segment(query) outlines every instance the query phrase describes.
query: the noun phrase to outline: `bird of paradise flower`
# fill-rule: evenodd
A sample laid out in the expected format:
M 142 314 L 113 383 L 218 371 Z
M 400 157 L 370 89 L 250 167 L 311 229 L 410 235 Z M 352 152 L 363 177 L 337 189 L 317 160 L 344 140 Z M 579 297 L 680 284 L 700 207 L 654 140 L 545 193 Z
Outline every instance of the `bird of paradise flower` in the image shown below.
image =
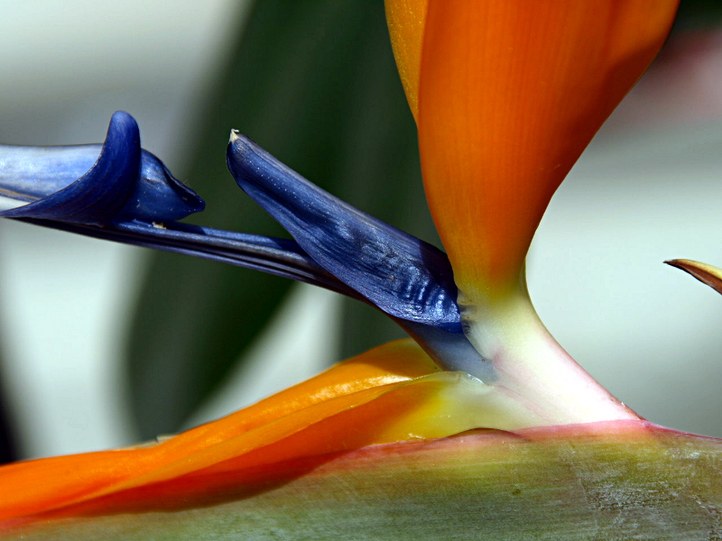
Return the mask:
M 308 381 L 225 418 L 148 446 L 20 463 L 0 469 L 0 514 L 9 535 L 145 535 L 238 537 L 313 537 L 455 537 L 548 535 L 556 538 L 645 534 L 674 531 L 689 538 L 719 532 L 719 442 L 664 430 L 644 421 L 604 390 L 558 346 L 537 318 L 525 288 L 523 258 L 550 197 L 606 117 L 650 63 L 667 34 L 677 2 L 444 2 L 388 1 L 387 14 L 398 67 L 417 125 L 427 199 L 447 253 L 358 211 L 309 183 L 237 132 L 232 132 L 227 156 L 229 170 L 241 188 L 285 227 L 294 240 L 275 239 L 187 225 L 176 221 L 204 207 L 201 198 L 177 181 L 157 158 L 141 149 L 137 124 L 126 112 L 113 115 L 104 145 L 49 149 L 2 147 L 2 193 L 26 204 L 3 212 L 2 216 L 101 238 L 200 256 L 256 269 L 321 286 L 372 304 L 395 321 L 413 338 L 387 344 L 338 365 Z

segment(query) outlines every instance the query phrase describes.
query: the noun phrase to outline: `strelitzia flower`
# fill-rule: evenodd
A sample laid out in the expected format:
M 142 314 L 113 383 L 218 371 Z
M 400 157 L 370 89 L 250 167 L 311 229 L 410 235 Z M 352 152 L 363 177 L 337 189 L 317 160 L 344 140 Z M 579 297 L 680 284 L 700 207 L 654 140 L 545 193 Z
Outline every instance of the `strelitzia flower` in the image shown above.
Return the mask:
M 256 269 L 323 287 L 373 305 L 407 331 L 411 339 L 389 343 L 337 365 L 314 378 L 227 417 L 174 436 L 132 448 L 23 462 L 0 468 L 0 523 L 8 537 L 124 538 L 528 538 L 705 538 L 719 533 L 719 441 L 665 430 L 642 420 L 600 386 L 556 344 L 535 315 L 524 284 L 524 258 L 535 229 L 552 194 L 609 113 L 647 67 L 665 39 L 677 4 L 673 1 L 485 2 L 395 0 L 387 2 L 387 16 L 400 73 L 418 128 L 424 180 L 430 207 L 447 254 L 342 202 L 298 175 L 234 130 L 227 151 L 228 168 L 240 187 L 289 231 L 292 241 L 181 224 L 178 220 L 203 208 L 202 199 L 174 178 L 158 159 L 141 148 L 137 124 L 126 112 L 113 115 L 104 145 L 54 148 L 0 147 L 0 193 L 20 204 L 1 212 L 0 216 L 110 240 L 189 254 Z

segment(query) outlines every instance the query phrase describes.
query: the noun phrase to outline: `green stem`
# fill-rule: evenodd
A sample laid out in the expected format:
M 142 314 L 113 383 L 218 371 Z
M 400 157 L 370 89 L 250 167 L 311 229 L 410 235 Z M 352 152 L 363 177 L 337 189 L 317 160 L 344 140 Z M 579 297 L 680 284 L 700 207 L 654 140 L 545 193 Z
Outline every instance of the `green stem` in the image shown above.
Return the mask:
M 526 412 L 526 426 L 538 426 L 638 419 L 637 415 L 614 397 L 566 353 L 545 328 L 535 311 L 525 288 L 518 288 L 492 301 L 478 302 L 460 295 L 459 304 L 462 308 L 467 337 L 480 354 L 493 365 L 498 379 L 489 383 Z

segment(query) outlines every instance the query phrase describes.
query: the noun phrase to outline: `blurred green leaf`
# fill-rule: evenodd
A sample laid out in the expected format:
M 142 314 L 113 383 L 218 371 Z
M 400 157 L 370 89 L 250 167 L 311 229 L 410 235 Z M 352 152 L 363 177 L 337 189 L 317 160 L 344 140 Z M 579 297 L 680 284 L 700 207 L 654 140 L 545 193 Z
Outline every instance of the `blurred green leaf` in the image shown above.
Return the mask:
M 694 29 L 699 29 L 710 28 L 722 24 L 722 3 L 718 0 L 681 0 L 674 28 L 675 31 Z
M 244 31 L 201 115 L 200 130 L 182 136 L 198 138 L 190 153 L 192 167 L 184 175 L 207 201 L 207 210 L 194 220 L 208 225 L 241 231 L 286 236 L 258 207 L 239 192 L 226 170 L 224 154 L 230 128 L 239 129 L 309 179 L 363 209 L 402 227 L 417 221 L 423 198 L 420 187 L 414 125 L 406 106 L 395 71 L 386 33 L 382 0 L 349 2 L 330 0 L 266 0 L 255 4 Z M 144 438 L 176 430 L 201 401 L 216 389 L 240 354 L 268 323 L 291 284 L 283 280 L 227 266 L 168 254 L 155 254 L 143 287 L 130 333 L 128 353 L 132 407 Z M 383 316 L 357 315 L 355 310 L 346 317 L 353 352 L 380 341 L 364 320 L 383 321 Z M 429 219 L 421 215 L 428 231 Z M 407 228 L 420 234 L 420 228 Z
M 366 212 L 428 241 L 438 243 L 438 239 L 426 207 L 421 177 L 415 125 L 404 96 L 393 58 L 382 8 L 379 1 L 375 9 L 367 8 L 370 12 L 365 37 L 367 44 L 357 60 L 364 76 L 353 88 L 348 100 L 354 104 L 350 116 L 343 147 L 338 149 L 339 172 L 344 181 L 336 193 Z M 398 327 L 374 309 L 351 299 L 344 299 L 341 344 L 343 358 L 360 353 L 381 343 L 405 335 Z
M 11 462 L 19 458 L 15 435 L 13 427 L 12 418 L 7 407 L 7 402 L 2 385 L 2 381 L 0 379 L 0 464 Z M 2 359 L 0 359 L 0 366 L 2 366 Z
M 19 452 L 15 430 L 15 426 L 12 413 L 8 407 L 9 401 L 7 398 L 6 388 L 3 384 L 4 374 L 7 374 L 7 366 L 3 360 L 2 351 L 0 351 L 0 464 L 11 462 L 19 459 Z

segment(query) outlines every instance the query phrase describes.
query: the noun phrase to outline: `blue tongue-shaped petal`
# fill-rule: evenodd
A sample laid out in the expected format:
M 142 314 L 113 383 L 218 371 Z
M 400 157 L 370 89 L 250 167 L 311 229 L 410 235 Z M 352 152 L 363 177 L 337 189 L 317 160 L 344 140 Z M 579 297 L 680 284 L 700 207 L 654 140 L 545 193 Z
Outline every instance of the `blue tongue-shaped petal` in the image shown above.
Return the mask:
M 85 175 L 98 159 L 102 147 L 99 143 L 87 145 L 63 146 L 48 147 L 0 145 L 0 195 L 20 201 L 29 202 L 48 196 L 65 188 Z
M 391 316 L 410 322 L 427 325 L 453 332 L 461 332 L 460 314 L 456 301 L 457 292 L 451 267 L 445 254 L 429 244 L 388 225 L 356 209 L 317 187 L 290 169 L 246 138 L 233 132 L 227 158 L 229 168 L 240 187 L 277 220 L 291 234 L 298 244 L 316 263 Z
M 179 219 L 204 208 L 204 203 L 194 192 L 177 181 L 157 158 L 150 153 L 141 150 L 138 126 L 134 119 L 124 111 L 113 114 L 104 145 L 85 145 L 74 147 L 26 147 L 0 146 L 0 195 L 28 203 L 24 205 L 0 212 L 0 216 L 11 218 L 40 219 L 79 224 L 105 224 L 120 220 L 162 221 Z

